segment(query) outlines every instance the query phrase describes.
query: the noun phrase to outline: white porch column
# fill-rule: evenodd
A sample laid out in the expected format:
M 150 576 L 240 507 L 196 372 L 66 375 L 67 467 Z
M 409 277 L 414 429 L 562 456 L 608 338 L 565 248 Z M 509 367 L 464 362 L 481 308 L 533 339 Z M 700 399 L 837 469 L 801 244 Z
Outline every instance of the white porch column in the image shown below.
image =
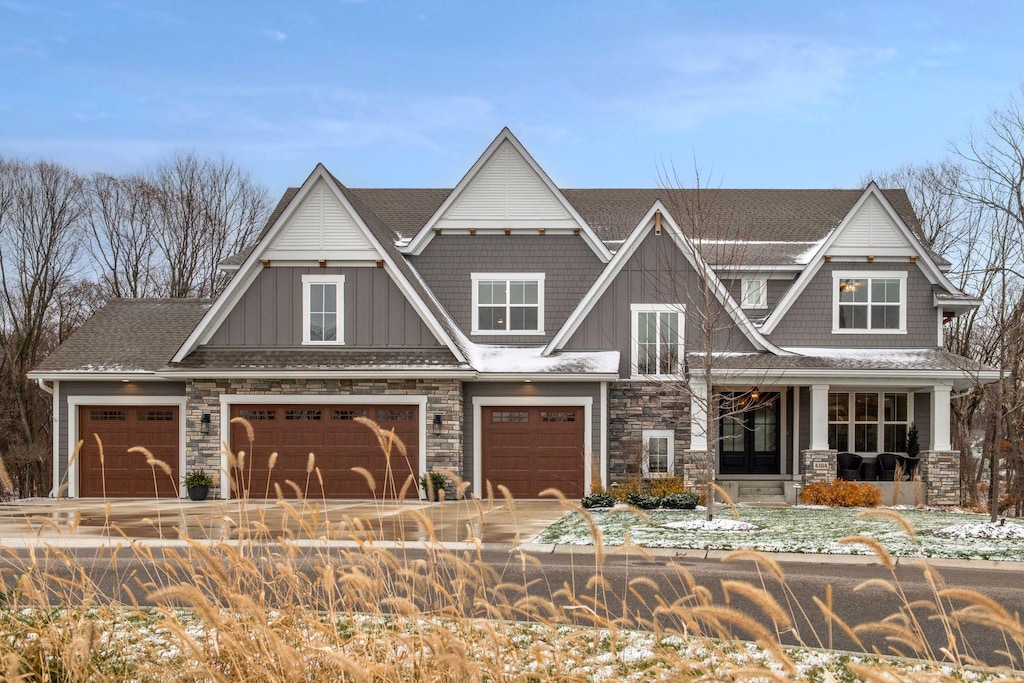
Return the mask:
M 690 450 L 697 451 L 708 451 L 708 431 L 707 398 L 706 385 L 701 382 L 691 382 L 691 429 Z
M 933 386 L 931 398 L 931 441 L 929 450 L 938 451 L 952 451 L 950 423 L 951 399 L 951 386 L 938 384 Z
M 810 440 L 809 451 L 823 451 L 829 449 L 828 438 L 828 398 L 829 384 L 813 384 L 810 388 L 810 412 L 809 416 L 810 428 Z

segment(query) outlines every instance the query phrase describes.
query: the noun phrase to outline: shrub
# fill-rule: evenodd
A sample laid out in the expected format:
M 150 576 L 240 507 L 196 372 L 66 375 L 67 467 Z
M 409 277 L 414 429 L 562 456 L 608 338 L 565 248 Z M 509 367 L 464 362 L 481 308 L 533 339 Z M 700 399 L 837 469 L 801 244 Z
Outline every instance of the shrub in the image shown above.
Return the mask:
M 213 480 L 211 476 L 202 470 L 192 470 L 183 479 L 184 486 L 187 488 L 205 487 L 209 487 L 213 485 Z
M 879 487 L 869 484 L 836 479 L 829 483 L 818 482 L 808 485 L 800 495 L 800 501 L 806 504 L 824 505 L 832 507 L 872 507 L 880 505 L 882 501 L 881 492 Z
M 687 490 L 682 477 L 678 476 L 652 478 L 650 481 L 649 494 L 663 498 L 669 495 L 683 493 Z
M 627 502 L 629 495 L 633 494 L 644 493 L 642 481 L 638 478 L 634 477 L 622 482 L 617 486 L 612 488 L 610 492 L 618 502 Z
M 670 509 L 680 509 L 691 510 L 696 508 L 699 500 L 699 494 L 695 491 L 690 490 L 677 493 L 670 493 L 662 498 L 662 507 Z
M 583 497 L 580 504 L 585 508 L 599 508 L 612 507 L 616 504 L 616 500 L 610 493 L 603 491 L 596 491 Z
M 641 509 L 648 510 L 660 507 L 662 500 L 660 497 L 637 492 L 638 493 L 630 493 L 627 497 L 626 501 L 628 504 Z

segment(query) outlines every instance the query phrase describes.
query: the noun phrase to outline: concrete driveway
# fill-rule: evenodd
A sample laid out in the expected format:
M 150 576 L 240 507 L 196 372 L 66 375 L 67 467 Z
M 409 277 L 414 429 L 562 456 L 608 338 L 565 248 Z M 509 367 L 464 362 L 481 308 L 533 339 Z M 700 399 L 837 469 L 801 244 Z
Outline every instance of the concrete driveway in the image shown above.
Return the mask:
M 34 499 L 0 504 L 0 546 L 21 546 L 42 543 L 86 545 L 114 541 L 175 541 L 183 538 L 221 540 L 258 536 L 273 539 L 282 536 L 297 540 L 368 541 L 388 543 L 440 541 L 447 544 L 479 541 L 488 545 L 509 547 L 528 542 L 567 511 L 558 501 L 528 500 L 509 503 L 468 500 L 436 503 L 421 502 L 254 500 L 197 502 L 173 499 L 122 499 L 107 501 L 96 499 Z

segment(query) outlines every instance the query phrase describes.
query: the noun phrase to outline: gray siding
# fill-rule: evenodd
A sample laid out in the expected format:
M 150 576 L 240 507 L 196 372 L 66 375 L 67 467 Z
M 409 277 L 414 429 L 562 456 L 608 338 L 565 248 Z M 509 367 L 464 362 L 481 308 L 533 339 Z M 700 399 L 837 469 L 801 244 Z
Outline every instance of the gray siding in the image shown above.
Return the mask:
M 931 285 L 917 265 L 906 263 L 864 263 L 835 262 L 824 264 L 768 338 L 778 345 L 897 348 L 928 348 L 937 346 L 936 318 Z M 832 334 L 833 305 L 832 272 L 837 271 L 907 271 L 907 334 Z
M 914 409 L 912 419 L 918 430 L 919 442 L 922 451 L 930 449 L 931 443 L 931 405 L 932 395 L 928 392 L 921 392 L 913 394 Z
M 68 397 L 75 396 L 119 397 L 130 396 L 138 396 L 140 405 L 146 405 L 146 397 L 157 396 L 167 396 L 182 397 L 186 394 L 184 382 L 136 382 L 60 381 L 58 385 L 58 450 L 55 455 L 59 464 L 59 478 L 55 485 L 60 485 L 66 476 L 69 453 L 68 444 L 69 432 L 69 410 Z M 184 419 L 185 415 L 180 415 L 179 419 Z
M 475 454 L 473 397 L 507 397 L 545 396 L 568 397 L 589 397 L 593 400 L 591 433 L 592 442 L 589 447 L 594 459 L 595 465 L 599 464 L 601 437 L 601 402 L 600 383 L 581 383 L 571 382 L 547 383 L 535 382 L 531 383 L 513 382 L 463 382 L 463 442 L 464 446 L 463 463 L 463 477 L 465 481 L 473 482 L 473 459 Z M 486 492 L 475 492 L 482 495 Z
M 689 350 L 702 349 L 706 329 L 712 329 L 714 350 L 754 351 L 754 347 L 735 324 L 717 300 L 713 300 L 711 314 L 702 316 L 704 287 L 700 279 L 668 234 L 656 235 L 652 230 L 618 274 L 564 347 L 571 350 L 595 350 L 616 349 L 621 352 L 620 377 L 630 376 L 632 322 L 630 304 L 685 304 L 687 309 L 685 342 Z
M 302 345 L 302 276 L 306 274 L 345 274 L 344 329 L 345 345 L 353 347 L 413 347 L 420 348 L 441 346 L 383 267 L 272 267 L 263 269 L 210 340 L 209 346 L 274 347 L 293 347 Z
M 763 319 L 775 310 L 779 300 L 789 288 L 795 277 L 788 279 L 768 279 L 768 285 L 767 308 L 761 309 L 743 309 L 746 314 L 753 319 Z M 727 288 L 734 299 L 739 303 L 741 294 L 741 277 L 725 279 L 723 283 Z
M 484 343 L 541 345 L 547 342 L 562 325 L 604 268 L 598 257 L 581 237 L 568 235 L 478 235 L 440 235 L 433 238 L 422 254 L 409 259 L 462 330 L 475 341 Z M 476 272 L 509 273 L 545 273 L 544 300 L 544 335 L 472 335 L 472 292 L 471 275 Z

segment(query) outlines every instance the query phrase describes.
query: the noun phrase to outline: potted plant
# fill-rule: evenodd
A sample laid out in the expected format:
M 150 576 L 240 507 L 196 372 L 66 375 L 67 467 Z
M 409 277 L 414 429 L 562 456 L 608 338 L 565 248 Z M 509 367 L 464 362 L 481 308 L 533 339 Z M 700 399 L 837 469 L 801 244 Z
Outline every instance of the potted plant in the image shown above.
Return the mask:
M 448 482 L 447 477 L 442 473 L 435 471 L 431 471 L 420 476 L 420 484 L 425 493 L 426 499 L 430 501 L 436 501 L 440 500 L 440 493 L 445 487 Z
M 213 480 L 211 476 L 202 470 L 193 470 L 184 477 L 183 482 L 186 488 L 189 499 L 195 501 L 201 501 L 206 499 L 209 493 L 209 489 L 213 484 Z

